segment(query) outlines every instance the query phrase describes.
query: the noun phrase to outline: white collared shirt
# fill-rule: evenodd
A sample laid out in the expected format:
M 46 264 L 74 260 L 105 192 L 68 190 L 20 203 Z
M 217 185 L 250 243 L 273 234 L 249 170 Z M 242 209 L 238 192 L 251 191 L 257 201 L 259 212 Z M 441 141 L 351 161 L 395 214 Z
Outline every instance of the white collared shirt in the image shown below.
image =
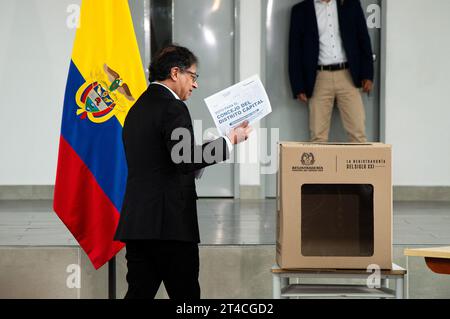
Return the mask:
M 314 0 L 314 4 L 316 13 L 319 33 L 319 58 L 318 65 L 329 65 L 347 62 L 347 58 L 340 33 L 337 4 L 337 0 L 331 0 L 328 2 L 321 0 Z
M 156 84 L 164 87 L 170 91 L 177 100 L 181 100 L 177 94 L 174 91 L 164 84 L 160 82 L 155 81 L 150 83 L 151 84 Z M 229 152 L 231 153 L 232 149 L 233 149 L 233 145 L 231 142 L 231 141 L 228 136 L 224 136 L 225 140 L 226 141 Z M 219 138 L 218 136 L 217 138 Z

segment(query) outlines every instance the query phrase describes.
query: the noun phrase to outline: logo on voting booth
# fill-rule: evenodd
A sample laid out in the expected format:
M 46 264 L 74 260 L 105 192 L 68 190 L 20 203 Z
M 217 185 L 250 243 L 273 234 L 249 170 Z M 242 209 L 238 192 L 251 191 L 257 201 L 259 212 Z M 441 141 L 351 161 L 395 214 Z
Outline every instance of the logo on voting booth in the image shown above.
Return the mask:
M 301 157 L 301 161 L 302 165 L 309 166 L 314 165 L 315 161 L 315 159 L 313 153 L 303 153 Z
M 103 71 L 97 70 L 91 73 L 91 79 L 87 80 L 78 90 L 76 96 L 76 101 L 79 108 L 76 113 L 76 114 L 81 116 L 81 119 L 89 118 L 93 123 L 102 123 L 108 120 L 119 112 L 125 112 L 126 108 L 121 106 L 123 104 L 123 98 L 133 102 L 134 99 L 127 84 L 122 80 L 119 74 L 104 64 L 103 67 Z

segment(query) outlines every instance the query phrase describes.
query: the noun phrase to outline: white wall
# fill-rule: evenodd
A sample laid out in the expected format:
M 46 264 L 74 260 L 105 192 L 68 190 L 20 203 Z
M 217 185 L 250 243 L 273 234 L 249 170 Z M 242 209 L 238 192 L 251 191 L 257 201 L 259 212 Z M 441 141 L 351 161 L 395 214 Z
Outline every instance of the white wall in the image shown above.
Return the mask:
M 429 186 L 450 186 L 450 18 L 450 0 L 387 0 L 386 85 L 386 117 L 385 130 L 386 142 L 393 145 L 394 185 Z
M 66 11 L 69 4 L 81 2 L 72 0 L 30 0 L 22 1 L 0 0 L 0 42 L 2 46 L 0 53 L 0 185 L 41 185 L 54 183 L 63 98 L 75 30 L 67 27 L 66 20 L 69 15 Z M 450 0 L 434 0 L 429 3 L 423 0 L 387 0 L 387 6 L 386 107 L 385 140 L 394 146 L 394 185 L 450 186 L 450 128 L 450 79 L 450 18 Z M 261 0 L 240 0 L 240 79 L 261 72 L 261 9 Z M 241 167 L 240 176 L 242 185 L 260 185 L 259 166 L 249 164 Z
M 68 5 L 81 2 L 72 0 L 28 0 L 24 1 L 0 0 L 0 93 L 0 185 L 47 185 L 54 184 L 63 100 L 75 30 L 67 28 L 66 21 L 70 14 L 66 12 Z
M 253 75 L 258 74 L 261 78 L 261 29 L 262 23 L 261 18 L 262 14 L 261 9 L 261 0 L 240 0 L 239 3 L 239 25 L 239 46 L 240 50 L 239 55 L 239 77 L 241 81 Z M 261 181 L 260 175 L 259 152 L 259 145 L 260 141 L 257 134 L 260 123 L 252 124 L 254 131 L 248 141 L 238 146 L 238 159 L 240 163 L 240 185 L 253 186 L 260 185 Z

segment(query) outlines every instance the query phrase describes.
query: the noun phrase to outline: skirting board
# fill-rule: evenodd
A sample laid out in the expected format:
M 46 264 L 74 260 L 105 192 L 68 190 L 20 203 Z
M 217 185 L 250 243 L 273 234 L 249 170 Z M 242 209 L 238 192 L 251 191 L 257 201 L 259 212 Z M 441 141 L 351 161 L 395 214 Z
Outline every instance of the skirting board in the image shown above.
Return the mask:
M 394 201 L 450 201 L 450 186 L 436 187 L 410 186 L 394 186 L 393 193 Z M 0 185 L 0 200 L 49 200 L 53 199 L 54 185 Z M 261 186 L 248 186 L 242 185 L 240 188 L 240 199 L 261 199 Z
M 393 193 L 394 201 L 450 201 L 450 186 L 436 187 L 410 186 L 394 186 Z
M 54 185 L 0 185 L 0 200 L 52 200 L 54 191 Z
M 240 188 L 240 198 L 241 200 L 258 199 L 262 199 L 263 197 L 261 193 L 261 186 L 254 185 L 256 186 L 250 185 L 241 185 Z

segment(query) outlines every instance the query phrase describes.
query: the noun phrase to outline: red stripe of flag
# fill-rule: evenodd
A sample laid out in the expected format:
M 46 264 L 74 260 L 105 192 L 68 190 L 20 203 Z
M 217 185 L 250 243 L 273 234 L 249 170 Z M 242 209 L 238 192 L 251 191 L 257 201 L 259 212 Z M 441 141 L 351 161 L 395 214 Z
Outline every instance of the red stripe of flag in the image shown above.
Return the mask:
M 54 210 L 63 222 L 75 236 L 80 245 L 88 255 L 96 269 L 101 267 L 121 250 L 124 246 L 122 242 L 113 241 L 114 234 L 119 220 L 119 213 L 110 200 L 105 194 L 95 179 L 92 173 L 72 148 L 66 141 L 62 135 L 60 141 L 59 154 L 54 199 Z

